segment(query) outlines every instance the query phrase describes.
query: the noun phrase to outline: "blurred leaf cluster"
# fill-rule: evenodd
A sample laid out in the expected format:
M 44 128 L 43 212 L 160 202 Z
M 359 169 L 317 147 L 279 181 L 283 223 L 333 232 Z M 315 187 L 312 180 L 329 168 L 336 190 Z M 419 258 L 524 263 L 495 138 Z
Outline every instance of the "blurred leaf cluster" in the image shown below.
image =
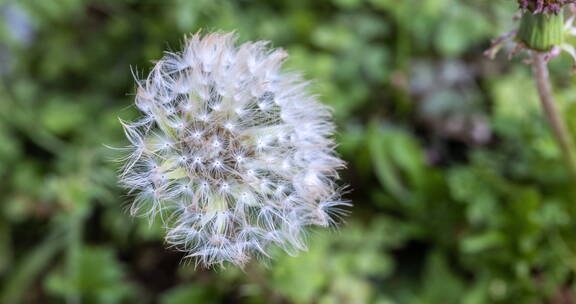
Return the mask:
M 491 39 L 510 29 L 515 1 L 491 0 L 195 0 L 26 0 L 0 2 L 0 273 L 0 303 L 324 303 L 572 303 L 576 301 L 576 190 L 541 113 L 527 66 L 501 58 L 492 63 L 481 55 Z M 353 215 L 336 231 L 315 231 L 310 234 L 310 251 L 297 257 L 280 255 L 266 265 L 255 262 L 243 271 L 231 268 L 214 271 L 197 269 L 163 244 L 160 224 L 130 218 L 124 210 L 130 198 L 116 185 L 114 152 L 105 147 L 126 145 L 117 118 L 131 119 L 139 115 L 132 105 L 134 88 L 130 67 L 142 76 L 165 49 L 178 50 L 185 34 L 201 30 L 236 30 L 242 40 L 267 40 L 291 53 L 286 69 L 303 71 L 324 103 L 331 104 L 339 128 L 338 149 L 348 163 L 341 183 L 350 185 L 349 199 L 354 201 Z M 572 130 L 576 133 L 576 91 L 567 58 L 560 57 L 551 62 L 559 102 Z

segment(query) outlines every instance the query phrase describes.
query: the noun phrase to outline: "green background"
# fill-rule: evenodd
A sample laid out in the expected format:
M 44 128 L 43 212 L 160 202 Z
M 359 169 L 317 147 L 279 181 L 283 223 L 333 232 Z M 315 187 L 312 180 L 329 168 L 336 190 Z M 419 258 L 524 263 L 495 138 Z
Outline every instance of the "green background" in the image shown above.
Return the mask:
M 519 57 L 509 62 L 503 53 L 493 62 L 482 55 L 492 39 L 512 29 L 516 3 L 511 0 L 165 0 L 29 0 L 0 2 L 0 303 L 439 303 L 574 303 L 576 299 L 576 189 L 542 115 L 528 66 Z M 241 40 L 268 40 L 290 53 L 286 69 L 302 71 L 324 103 L 332 105 L 338 128 L 338 151 L 349 165 L 342 173 L 342 184 L 350 185 L 346 197 L 354 202 L 353 213 L 338 230 L 315 230 L 309 235 L 310 250 L 295 258 L 278 252 L 269 264 L 253 263 L 242 271 L 234 267 L 212 270 L 194 269 L 193 263 L 164 245 L 162 227 L 128 215 L 126 208 L 131 198 L 117 186 L 115 152 L 105 147 L 127 145 L 117 118 L 131 120 L 139 115 L 133 106 L 135 88 L 130 68 L 145 75 L 165 50 L 179 50 L 185 34 L 198 31 L 236 30 Z M 568 55 L 553 59 L 551 66 L 558 103 L 572 130 L 576 132 L 576 91 Z

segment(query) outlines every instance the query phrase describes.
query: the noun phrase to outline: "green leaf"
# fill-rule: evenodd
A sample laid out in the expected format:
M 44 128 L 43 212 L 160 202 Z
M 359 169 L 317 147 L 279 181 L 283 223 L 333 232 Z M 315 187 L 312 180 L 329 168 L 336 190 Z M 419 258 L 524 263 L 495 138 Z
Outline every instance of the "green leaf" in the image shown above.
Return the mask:
M 433 251 L 427 256 L 425 272 L 423 278 L 423 297 L 425 303 L 443 303 L 447 304 L 452 303 L 460 303 L 465 286 L 458 276 L 453 271 L 447 261 L 446 256 L 439 251 Z
M 411 136 L 402 131 L 391 128 L 385 128 L 379 127 L 376 123 L 372 123 L 369 130 L 369 144 L 372 160 L 375 166 L 375 173 L 384 187 L 394 195 L 396 199 L 405 202 L 409 202 L 414 198 L 415 192 L 426 185 L 429 174 L 428 169 L 424 162 L 424 157 L 421 149 Z
M 64 297 L 72 293 L 79 294 L 87 303 L 124 303 L 133 296 L 135 291 L 133 286 L 125 281 L 124 266 L 118 262 L 113 252 L 110 248 L 102 247 L 83 247 L 77 261 L 78 269 L 78 279 L 73 281 L 65 273 L 57 272 L 53 272 L 45 282 L 47 290 L 54 294 Z
M 204 303 L 208 304 L 213 303 L 221 303 L 220 297 L 212 290 L 211 290 L 209 285 L 193 282 L 186 285 L 181 285 L 173 288 L 163 293 L 160 302 L 162 304 L 179 304 L 200 303 Z

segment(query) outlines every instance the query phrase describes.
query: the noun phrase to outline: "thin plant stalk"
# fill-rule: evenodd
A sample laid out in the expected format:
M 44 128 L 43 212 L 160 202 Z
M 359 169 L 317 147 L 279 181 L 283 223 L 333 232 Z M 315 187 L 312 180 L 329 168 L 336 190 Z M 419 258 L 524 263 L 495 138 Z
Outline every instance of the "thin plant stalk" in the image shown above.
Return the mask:
M 544 53 L 534 51 L 532 57 L 532 67 L 539 95 L 540 102 L 560 148 L 567 164 L 573 177 L 576 179 L 576 161 L 574 153 L 574 144 L 565 122 L 561 114 L 558 110 L 556 106 L 552 91 L 549 72 L 547 64 L 546 54 Z

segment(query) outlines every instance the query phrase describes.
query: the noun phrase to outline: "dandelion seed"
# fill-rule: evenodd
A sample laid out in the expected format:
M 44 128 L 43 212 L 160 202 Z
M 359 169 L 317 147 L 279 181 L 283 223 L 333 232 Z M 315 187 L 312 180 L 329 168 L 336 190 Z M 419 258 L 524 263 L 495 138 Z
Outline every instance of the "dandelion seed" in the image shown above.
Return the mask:
M 146 79 L 137 81 L 138 89 L 136 104 L 143 113 L 142 119 L 132 123 L 122 122 L 127 138 L 131 142 L 120 179 L 123 185 L 136 196 L 131 211 L 154 219 L 160 212 L 167 230 L 166 242 L 184 252 L 202 266 L 231 263 L 242 266 L 253 257 L 267 257 L 270 246 L 277 246 L 292 254 L 305 249 L 304 235 L 308 226 L 327 226 L 335 223 L 345 212 L 338 208 L 351 205 L 340 199 L 340 189 L 336 186 L 337 170 L 345 166 L 334 151 L 334 144 L 330 137 L 334 132 L 329 108 L 319 103 L 307 92 L 306 85 L 298 75 L 280 72 L 286 52 L 269 48 L 266 42 L 249 42 L 235 47 L 236 37 L 233 33 L 216 33 L 203 36 L 196 34 L 188 38 L 182 53 L 167 53 L 155 66 Z

